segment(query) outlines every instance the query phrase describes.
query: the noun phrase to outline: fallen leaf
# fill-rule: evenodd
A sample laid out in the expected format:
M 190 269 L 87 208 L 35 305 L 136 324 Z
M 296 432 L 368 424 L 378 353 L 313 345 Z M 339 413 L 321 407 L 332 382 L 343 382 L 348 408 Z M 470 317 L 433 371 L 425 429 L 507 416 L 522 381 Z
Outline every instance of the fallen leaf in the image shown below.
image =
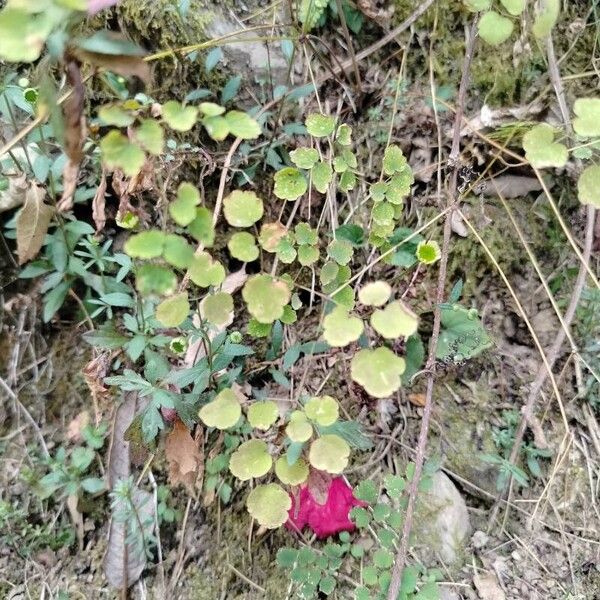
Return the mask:
M 473 582 L 479 594 L 480 600 L 505 600 L 506 598 L 505 594 L 499 585 L 496 576 L 492 573 L 487 573 L 480 575 L 474 575 Z
M 54 213 L 54 209 L 43 202 L 46 193 L 44 188 L 34 184 L 26 191 L 25 202 L 17 217 L 17 251 L 20 265 L 36 257 L 41 248 L 52 217 Z
M 165 452 L 169 467 L 169 482 L 174 486 L 179 484 L 183 484 L 192 496 L 194 493 L 194 484 L 199 467 L 200 455 L 197 444 L 192 437 L 189 430 L 180 419 L 176 420 L 173 428 L 167 437 L 165 445 Z
M 104 379 L 107 374 L 111 359 L 110 353 L 104 352 L 98 352 L 96 349 L 94 358 L 83 367 L 82 372 L 83 376 L 92 396 L 94 407 L 98 412 L 95 416 L 98 423 L 101 419 L 102 408 L 107 406 L 106 400 L 110 397 L 109 390 L 103 384 Z
M 67 212 L 72 210 L 73 206 L 75 192 L 77 188 L 77 184 L 79 172 L 79 163 L 69 159 L 65 164 L 63 171 L 63 192 L 60 200 L 57 205 L 57 210 L 60 212 Z
M 11 210 L 23 204 L 24 203 L 28 186 L 26 180 L 25 174 L 20 174 L 20 175 L 8 177 L 8 188 L 0 193 L 0 212 Z
M 322 505 L 326 503 L 329 491 L 332 481 L 332 476 L 325 472 L 317 469 L 311 468 L 306 486 L 310 492 L 311 496 L 318 504 Z
M 84 544 L 84 528 L 83 517 L 81 513 L 78 509 L 78 496 L 74 494 L 68 496 L 66 502 L 70 517 L 75 527 L 78 543 L 79 550 L 83 552 Z
M 136 544 L 130 542 L 127 538 L 127 523 L 118 519 L 113 515 L 110 522 L 108 542 L 103 564 L 105 574 L 110 585 L 116 588 L 125 589 L 137 581 L 146 565 L 146 556 L 144 548 L 140 549 Z M 109 456 L 108 480 L 112 490 L 119 480 L 128 478 L 131 472 L 129 443 L 125 439 L 125 433 L 134 418 L 137 404 L 137 393 L 128 393 L 121 404 L 117 408 L 114 419 L 113 431 Z M 151 523 L 153 528 L 154 519 L 150 519 L 154 509 L 152 494 L 135 487 L 132 493 L 133 503 L 137 510 L 140 523 Z M 146 534 L 152 533 L 149 529 Z
M 67 427 L 67 431 L 66 436 L 69 441 L 74 442 L 78 442 L 82 440 L 81 431 L 88 425 L 90 421 L 90 417 L 89 412 L 84 410 L 78 414 L 75 418 L 70 421 Z
M 107 184 L 105 172 L 103 169 L 101 179 L 92 202 L 92 215 L 96 228 L 97 233 L 103 230 L 106 224 L 105 203 Z
M 414 405 L 420 407 L 424 407 L 426 402 L 426 398 L 425 394 L 421 393 L 409 393 L 408 396 L 409 401 Z

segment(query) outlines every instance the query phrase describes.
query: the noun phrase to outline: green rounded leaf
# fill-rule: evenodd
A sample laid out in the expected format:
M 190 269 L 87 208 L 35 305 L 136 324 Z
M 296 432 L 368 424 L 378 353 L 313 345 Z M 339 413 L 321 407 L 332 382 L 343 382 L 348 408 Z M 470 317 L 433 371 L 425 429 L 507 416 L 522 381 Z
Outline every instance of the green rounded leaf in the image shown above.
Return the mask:
M 343 347 L 359 339 L 364 329 L 362 320 L 357 317 L 350 315 L 349 311 L 343 306 L 337 305 L 330 313 L 326 315 L 323 321 L 323 336 L 329 345 L 335 347 Z
M 213 117 L 221 115 L 227 110 L 222 106 L 212 102 L 201 102 L 198 107 L 200 111 L 205 115 L 209 117 Z
M 237 137 L 244 139 L 255 139 L 262 133 L 261 128 L 258 122 L 243 111 L 231 110 L 224 116 L 230 133 Z
M 508 39 L 512 33 L 513 29 L 513 23 L 510 19 L 499 14 L 494 11 L 490 11 L 483 14 L 478 25 L 479 34 L 482 39 L 489 44 L 494 46 L 502 43 Z
M 229 325 L 233 322 L 234 314 L 234 305 L 232 295 L 226 292 L 216 292 L 205 297 L 201 302 L 199 306 L 201 316 L 212 324 L 218 327 L 225 327 Z
M 249 313 L 260 323 L 271 323 L 280 318 L 283 314 L 285 305 L 289 302 L 291 294 L 290 290 L 287 284 L 283 281 L 266 274 L 258 274 L 249 278 L 242 291 L 243 298 L 247 304 Z
M 149 259 L 161 256 L 163 252 L 165 240 L 165 235 L 162 231 L 156 230 L 150 230 L 135 234 L 129 237 L 124 246 L 125 253 L 134 258 Z
M 344 439 L 334 434 L 326 434 L 312 442 L 309 452 L 309 462 L 315 468 L 322 471 L 333 474 L 341 474 L 347 465 L 350 452 L 350 447 Z
M 284 238 L 288 233 L 286 228 L 279 221 L 274 223 L 263 223 L 261 229 L 258 241 L 261 247 L 267 252 L 275 253 L 282 238 Z
M 186 239 L 181 236 L 174 234 L 166 234 L 165 239 L 163 253 L 163 257 L 166 262 L 179 269 L 185 269 L 190 265 L 194 255 L 194 250 L 186 240 Z
M 259 250 L 255 243 L 255 239 L 253 235 L 247 232 L 238 232 L 233 234 L 227 245 L 231 256 L 243 262 L 251 262 L 257 259 L 259 255 Z
M 236 425 L 241 415 L 241 407 L 238 398 L 232 389 L 226 388 L 219 393 L 213 400 L 202 407 L 197 415 L 206 426 L 224 430 Z
M 309 473 L 309 468 L 306 462 L 301 458 L 297 459 L 294 464 L 290 465 L 286 453 L 275 462 L 275 473 L 281 482 L 287 485 L 299 485 L 307 480 Z
M 261 219 L 263 215 L 263 201 L 252 191 L 247 191 L 235 190 L 223 199 L 223 210 L 225 218 L 230 225 L 242 228 L 249 227 Z
M 407 165 L 407 160 L 399 146 L 395 145 L 390 145 L 385 149 L 383 163 L 383 170 L 386 175 L 393 175 L 394 173 L 403 171 Z
M 295 200 L 301 196 L 307 191 L 308 185 L 306 178 L 298 169 L 290 167 L 285 167 L 277 172 L 274 177 L 274 193 L 277 198 L 288 200 Z
M 174 130 L 182 132 L 188 131 L 195 125 L 198 115 L 198 108 L 194 106 L 185 106 L 178 102 L 173 100 L 172 100 L 165 103 L 162 107 L 162 117 L 167 124 Z
M 231 456 L 230 460 L 229 469 L 234 476 L 243 481 L 262 476 L 266 474 L 270 469 L 272 464 L 272 458 L 269 454 L 267 444 L 263 441 L 255 439 L 242 443 L 239 447 Z
M 298 261 L 301 265 L 305 266 L 309 266 L 313 264 L 318 261 L 319 257 L 319 249 L 315 246 L 302 245 L 298 249 L 297 253 Z
M 582 204 L 591 205 L 597 208 L 600 208 L 600 166 L 596 165 L 592 165 L 585 168 L 579 178 L 577 186 L 578 190 L 578 198 Z
M 335 119 L 334 117 L 317 113 L 309 114 L 305 121 L 306 128 L 309 134 L 315 137 L 323 137 L 331 135 L 335 128 Z
M 379 307 L 386 303 L 390 297 L 392 292 L 391 286 L 386 281 L 376 281 L 365 284 L 358 292 L 359 301 L 366 306 L 374 306 Z
M 304 409 L 306 416 L 313 421 L 324 427 L 332 425 L 338 420 L 339 414 L 339 404 L 332 396 L 319 396 L 310 398 L 308 402 L 305 404 Z
M 183 292 L 167 298 L 158 305 L 156 311 L 156 318 L 164 327 L 177 327 L 186 319 L 189 314 L 190 308 L 187 292 Z
M 336 134 L 336 140 L 340 145 L 345 146 L 349 146 L 351 143 L 352 128 L 348 124 L 343 124 L 338 127 Z
M 333 175 L 333 171 L 331 165 L 326 162 L 319 162 L 311 169 L 311 179 L 313 187 L 320 193 L 326 193 L 328 187 L 331 182 Z
M 138 174 L 145 162 L 145 156 L 143 150 L 136 145 L 130 142 L 128 138 L 116 130 L 112 130 L 107 135 L 103 137 L 100 143 L 100 148 L 103 162 L 110 169 L 121 169 L 125 175 L 132 177 Z
M 148 295 L 152 294 L 165 295 L 171 294 L 176 290 L 177 284 L 177 277 L 173 271 L 165 266 L 153 264 L 145 264 L 136 269 L 136 287 L 142 295 Z
M 249 514 L 262 526 L 269 529 L 274 529 L 284 524 L 288 518 L 288 512 L 291 508 L 292 504 L 291 498 L 287 492 L 277 484 L 271 483 L 264 485 L 259 485 L 251 491 L 247 499 L 246 504 Z
M 121 106 L 117 104 L 110 104 L 99 107 L 98 111 L 98 116 L 104 125 L 113 125 L 119 127 L 126 127 L 130 125 L 134 122 L 134 117 L 131 113 L 127 111 Z
M 568 149 L 563 145 L 554 141 L 554 128 L 549 125 L 544 123 L 535 126 L 523 135 L 523 147 L 525 151 L 527 160 L 535 167 L 539 168 L 550 167 L 561 167 L 566 164 L 568 157 Z
M 159 123 L 153 119 L 144 119 L 135 131 L 135 136 L 140 145 L 149 153 L 158 156 L 162 154 L 164 150 L 164 133 L 160 123 Z
M 225 139 L 230 132 L 229 127 L 225 118 L 221 116 L 216 116 L 212 117 L 207 117 L 203 118 L 202 123 L 211 138 L 216 141 L 221 141 Z
M 193 283 L 201 287 L 217 286 L 222 283 L 225 278 L 225 271 L 221 263 L 213 259 L 208 253 L 203 251 L 193 257 L 188 269 L 189 276 Z
M 329 244 L 327 248 L 327 255 L 340 265 L 346 265 L 352 259 L 353 251 L 353 247 L 351 243 L 344 239 L 334 239 Z
M 290 420 L 286 428 L 286 433 L 293 442 L 305 442 L 312 436 L 313 430 L 312 426 L 308 421 L 304 412 L 300 411 L 295 411 L 290 415 Z
M 265 431 L 268 430 L 279 417 L 279 411 L 276 403 L 270 400 L 253 402 L 248 409 L 247 416 L 248 421 L 252 427 Z
M 33 62 L 40 57 L 45 42 L 53 27 L 52 20 L 47 18 L 45 14 L 31 14 L 17 6 L 2 9 L 0 13 L 0 57 L 9 62 Z M 21 4 L 26 7 L 26 2 Z
M 376 349 L 363 349 L 356 353 L 351 362 L 351 376 L 353 380 L 361 385 L 371 395 L 378 398 L 388 397 L 401 387 L 401 376 L 405 369 L 405 361 L 389 349 L 385 347 L 380 347 Z
M 580 98 L 575 101 L 573 109 L 576 116 L 573 122 L 573 127 L 576 133 L 583 137 L 593 137 L 600 136 L 600 98 Z
M 214 230 L 212 212 L 206 207 L 201 206 L 196 209 L 195 217 L 193 221 L 188 225 L 187 229 L 190 235 L 200 243 L 202 243 L 205 247 L 209 247 L 213 245 L 215 234 Z
M 418 317 L 407 307 L 401 301 L 394 301 L 386 306 L 384 309 L 376 310 L 371 316 L 371 326 L 383 337 L 389 339 L 395 339 L 402 336 L 407 338 L 417 331 L 418 323 Z
M 560 11 L 560 0 L 541 0 L 535 4 L 536 14 L 532 30 L 533 34 L 538 38 L 545 38 L 549 36 L 558 18 Z
M 491 7 L 491 0 L 463 0 L 465 5 L 473 12 L 477 12 L 487 10 Z
M 520 15 L 526 7 L 526 0 L 500 0 L 501 3 L 510 15 L 516 16 Z
M 197 188 L 189 182 L 184 182 L 179 185 L 176 199 L 169 205 L 169 214 L 178 225 L 183 226 L 189 225 L 196 217 L 196 208 L 200 201 L 200 194 Z
M 298 167 L 304 169 L 311 169 L 316 164 L 319 159 L 318 151 L 314 148 L 301 147 L 290 152 L 290 157 L 293 163 Z

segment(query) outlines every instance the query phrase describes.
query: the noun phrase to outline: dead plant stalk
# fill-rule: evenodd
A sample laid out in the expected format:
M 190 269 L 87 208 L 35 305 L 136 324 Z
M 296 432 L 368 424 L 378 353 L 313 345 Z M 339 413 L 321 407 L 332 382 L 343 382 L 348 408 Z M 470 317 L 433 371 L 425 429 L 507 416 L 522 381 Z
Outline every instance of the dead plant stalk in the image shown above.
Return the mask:
M 447 198 L 448 211 L 445 216 L 443 240 L 438 277 L 433 327 L 425 370 L 428 374 L 427 379 L 426 399 L 423 413 L 416 454 L 414 475 L 410 483 L 407 507 L 402 536 L 395 559 L 387 600 L 396 600 L 399 594 L 408 549 L 419 482 L 422 472 L 433 405 L 433 395 L 436 353 L 440 330 L 441 310 L 440 306 L 444 299 L 446 276 L 450 238 L 452 231 L 452 214 L 458 207 L 460 198 L 457 192 L 458 180 L 461 126 L 469 80 L 469 74 L 475 46 L 477 17 L 472 23 L 467 35 L 464 61 L 454 122 L 452 144 L 448 163 L 452 169 Z

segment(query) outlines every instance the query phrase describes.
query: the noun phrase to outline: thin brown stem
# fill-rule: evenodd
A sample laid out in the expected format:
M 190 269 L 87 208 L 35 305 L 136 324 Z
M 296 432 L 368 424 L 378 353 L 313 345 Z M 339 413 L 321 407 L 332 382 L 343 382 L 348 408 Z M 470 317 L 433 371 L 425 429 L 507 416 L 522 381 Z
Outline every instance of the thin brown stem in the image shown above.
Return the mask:
M 399 594 L 407 555 L 419 482 L 422 472 L 433 405 L 433 395 L 436 355 L 441 323 L 441 305 L 444 299 L 446 277 L 450 239 L 452 231 L 452 214 L 459 204 L 460 199 L 457 192 L 460 144 L 460 130 L 469 81 L 469 74 L 475 46 L 477 18 L 471 25 L 466 43 L 465 55 L 454 123 L 453 138 L 449 161 L 452 171 L 447 203 L 448 212 L 445 217 L 443 239 L 437 286 L 433 328 L 429 344 L 428 359 L 424 370 L 428 372 L 425 404 L 423 412 L 416 453 L 414 474 L 409 487 L 408 501 L 402 535 L 395 559 L 387 600 L 396 600 Z

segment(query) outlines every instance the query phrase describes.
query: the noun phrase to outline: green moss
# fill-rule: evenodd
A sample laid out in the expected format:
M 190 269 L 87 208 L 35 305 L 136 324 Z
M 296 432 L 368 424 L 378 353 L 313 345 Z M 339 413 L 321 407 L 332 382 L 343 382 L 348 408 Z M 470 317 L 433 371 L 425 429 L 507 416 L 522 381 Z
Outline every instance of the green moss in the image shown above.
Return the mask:
M 266 600 L 280 600 L 289 583 L 287 573 L 275 565 L 275 556 L 278 549 L 285 545 L 295 544 L 286 530 L 282 529 L 258 535 L 255 527 L 251 541 L 250 555 L 248 545 L 248 536 L 251 519 L 242 503 L 245 498 L 247 490 L 243 489 L 238 492 L 239 502 L 232 504 L 219 515 L 214 505 L 207 513 L 205 526 L 207 531 L 202 533 L 202 539 L 210 541 L 210 550 L 202 552 L 202 564 L 191 564 L 181 579 L 188 589 L 185 597 L 191 600 L 213 600 L 224 596 L 229 600 L 246 600 L 250 598 L 259 598 Z M 265 589 L 265 593 L 259 592 L 237 575 L 232 566 L 246 577 Z M 220 543 L 216 544 L 217 536 L 217 527 L 220 527 Z

